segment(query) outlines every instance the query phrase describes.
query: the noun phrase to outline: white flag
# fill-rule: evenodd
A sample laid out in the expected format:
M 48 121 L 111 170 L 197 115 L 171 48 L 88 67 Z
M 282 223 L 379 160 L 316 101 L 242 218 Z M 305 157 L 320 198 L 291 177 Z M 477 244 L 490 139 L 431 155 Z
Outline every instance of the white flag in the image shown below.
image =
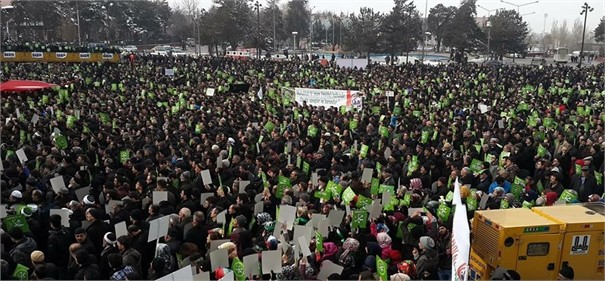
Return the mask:
M 460 193 L 460 184 L 457 178 L 454 187 L 454 197 L 452 203 L 454 211 L 452 241 L 451 245 L 452 261 L 452 280 L 463 281 L 467 281 L 468 275 L 468 267 L 470 252 L 470 232 L 467 215 L 466 205 L 462 204 Z
M 263 91 L 262 86 L 257 93 L 258 98 L 261 100 L 263 99 Z

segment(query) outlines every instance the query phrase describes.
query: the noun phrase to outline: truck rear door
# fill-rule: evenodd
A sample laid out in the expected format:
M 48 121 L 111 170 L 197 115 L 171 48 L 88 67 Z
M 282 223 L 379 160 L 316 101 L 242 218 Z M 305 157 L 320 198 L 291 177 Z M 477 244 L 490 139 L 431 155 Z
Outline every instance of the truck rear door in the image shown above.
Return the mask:
M 558 277 L 559 263 L 558 264 L 559 251 L 558 247 L 560 242 L 561 236 L 560 234 L 547 234 L 543 235 L 525 235 L 520 238 L 518 250 L 517 265 L 516 269 L 523 280 L 553 280 Z

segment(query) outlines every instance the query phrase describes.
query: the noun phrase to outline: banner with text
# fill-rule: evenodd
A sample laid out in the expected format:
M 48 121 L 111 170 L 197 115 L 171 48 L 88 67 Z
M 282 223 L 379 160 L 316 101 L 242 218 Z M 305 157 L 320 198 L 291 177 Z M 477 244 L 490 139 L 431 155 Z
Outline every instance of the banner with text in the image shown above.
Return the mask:
M 354 109 L 362 109 L 363 103 L 363 99 L 361 94 L 359 91 L 343 90 L 315 89 L 305 88 L 295 88 L 295 102 L 302 105 L 304 101 L 309 105 L 315 106 L 332 107 L 340 108 L 341 106 L 345 106 L 347 110 Z

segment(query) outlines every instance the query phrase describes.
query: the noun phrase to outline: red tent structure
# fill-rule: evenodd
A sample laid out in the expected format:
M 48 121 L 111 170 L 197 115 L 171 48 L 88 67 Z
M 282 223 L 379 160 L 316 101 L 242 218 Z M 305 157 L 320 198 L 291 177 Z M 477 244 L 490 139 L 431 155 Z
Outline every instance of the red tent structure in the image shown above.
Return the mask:
M 20 92 L 33 91 L 38 90 L 45 89 L 57 86 L 57 85 L 41 81 L 31 80 L 10 80 L 0 84 L 0 92 Z

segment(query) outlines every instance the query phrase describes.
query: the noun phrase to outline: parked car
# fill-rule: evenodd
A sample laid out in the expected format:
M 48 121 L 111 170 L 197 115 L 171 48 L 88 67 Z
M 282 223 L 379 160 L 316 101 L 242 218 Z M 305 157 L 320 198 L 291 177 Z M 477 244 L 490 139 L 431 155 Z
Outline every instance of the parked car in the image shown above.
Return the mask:
M 136 46 L 132 45 L 126 45 L 128 46 L 124 46 L 123 49 L 126 52 L 137 52 L 138 50 L 138 48 Z
M 487 60 L 482 63 L 482 64 L 486 66 L 497 67 L 501 67 L 503 64 L 503 62 L 499 60 Z
M 164 56 L 168 56 L 171 51 L 172 51 L 172 47 L 170 46 L 165 45 L 161 46 L 156 46 L 151 49 L 151 55 Z
M 186 53 L 181 49 L 183 48 L 180 48 L 176 47 L 171 50 L 171 52 L 172 56 L 176 56 L 174 57 L 181 56 L 185 56 L 188 54 Z

